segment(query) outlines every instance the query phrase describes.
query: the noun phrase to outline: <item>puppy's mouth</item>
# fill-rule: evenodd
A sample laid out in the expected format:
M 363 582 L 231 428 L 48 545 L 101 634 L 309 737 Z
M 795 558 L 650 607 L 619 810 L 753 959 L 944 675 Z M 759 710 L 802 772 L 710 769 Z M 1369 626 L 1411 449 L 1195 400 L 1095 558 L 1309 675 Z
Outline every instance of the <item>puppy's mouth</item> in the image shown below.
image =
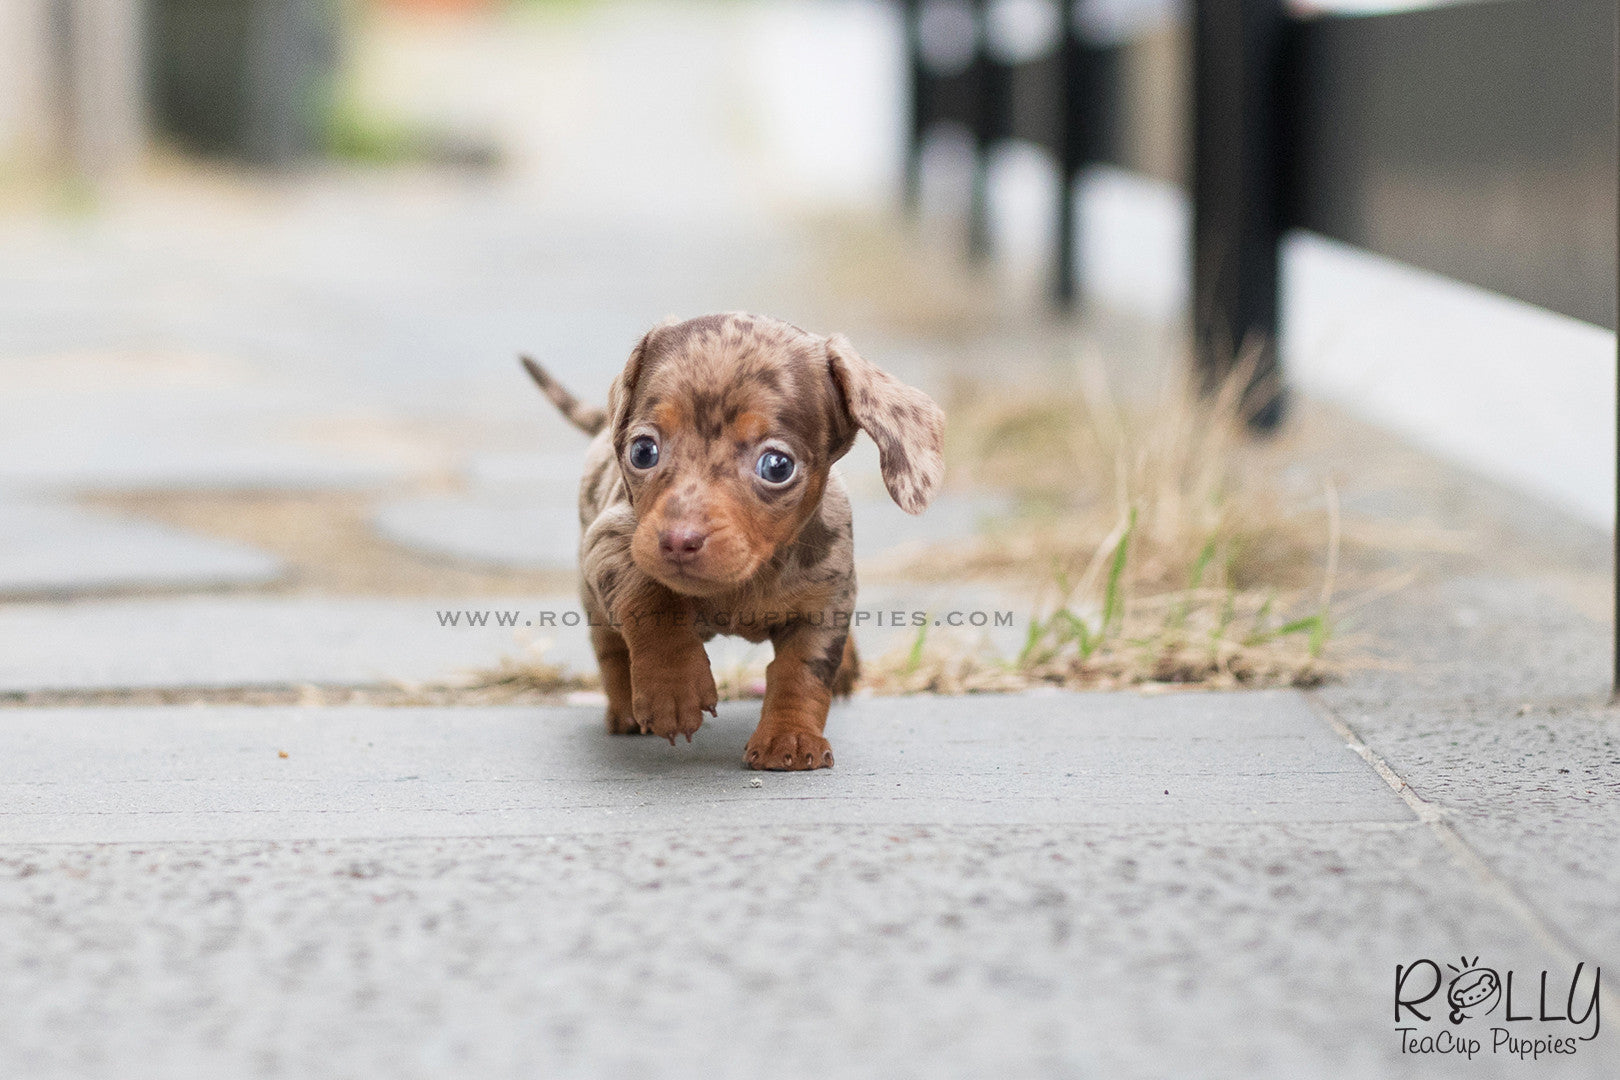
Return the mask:
M 745 557 L 740 559 L 735 556 L 745 554 L 734 549 L 673 558 L 666 549 L 648 550 L 652 545 L 637 544 L 632 547 L 632 556 L 643 571 L 674 591 L 687 595 L 700 596 L 718 595 L 734 589 L 752 577 L 758 570 L 763 560 Z M 716 547 L 727 547 L 722 540 Z
M 675 564 L 661 560 L 655 567 L 642 567 L 668 587 L 682 594 L 700 596 L 718 594 L 733 589 L 747 579 L 748 575 L 717 574 L 707 567 L 695 563 Z
M 663 569 L 664 578 L 670 583 L 679 587 L 684 591 L 692 592 L 705 591 L 709 589 L 727 587 L 733 583 L 715 580 L 690 567 L 667 567 Z

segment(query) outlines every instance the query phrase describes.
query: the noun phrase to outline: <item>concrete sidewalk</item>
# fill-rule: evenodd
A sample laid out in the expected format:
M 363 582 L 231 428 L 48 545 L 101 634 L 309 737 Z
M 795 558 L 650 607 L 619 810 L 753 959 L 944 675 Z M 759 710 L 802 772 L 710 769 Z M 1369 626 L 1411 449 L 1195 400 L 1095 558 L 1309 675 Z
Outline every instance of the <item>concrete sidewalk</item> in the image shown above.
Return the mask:
M 1408 822 L 1411 815 L 1367 766 L 1344 748 L 1297 693 L 1273 692 L 1242 695 L 1040 695 L 861 700 L 840 705 L 829 724 L 840 762 L 836 770 L 807 776 L 751 773 L 742 767 L 743 747 L 758 718 L 758 703 L 729 703 L 691 744 L 605 736 L 598 709 L 167 708 L 106 710 L 0 710 L 0 731 L 12 749 L 0 767 L 0 843 L 391 838 L 839 825 L 896 825 Z
M 730 705 L 688 746 L 602 734 L 593 710 L 14 710 L 0 714 L 8 754 L 0 767 L 1 1051 L 9 1076 L 585 1076 L 1436 1076 L 1453 1069 L 1400 1054 L 1390 1017 L 1394 965 L 1480 955 L 1499 970 L 1566 972 L 1560 941 L 1444 822 L 1423 820 L 1302 694 L 1239 695 L 1054 695 L 851 703 L 833 717 L 840 767 L 827 773 L 756 776 L 737 765 L 754 710 Z M 1534 1074 L 1612 1076 L 1618 1060 L 1606 1034 Z M 1504 1075 L 1532 1067 L 1485 1055 L 1456 1075 Z

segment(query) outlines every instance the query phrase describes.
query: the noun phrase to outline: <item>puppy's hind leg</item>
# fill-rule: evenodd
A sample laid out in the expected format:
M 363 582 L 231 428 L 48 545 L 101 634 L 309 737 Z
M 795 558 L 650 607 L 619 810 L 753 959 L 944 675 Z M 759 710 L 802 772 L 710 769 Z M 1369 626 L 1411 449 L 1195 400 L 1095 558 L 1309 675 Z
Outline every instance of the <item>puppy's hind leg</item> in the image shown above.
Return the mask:
M 640 734 L 643 730 L 633 719 L 631 705 L 632 700 L 630 674 L 629 651 L 623 636 L 611 627 L 596 625 L 591 628 L 591 639 L 599 667 L 603 690 L 607 698 L 606 725 L 610 734 Z
M 853 693 L 860 675 L 860 665 L 852 633 L 845 640 L 841 662 L 831 688 L 834 697 L 848 697 Z

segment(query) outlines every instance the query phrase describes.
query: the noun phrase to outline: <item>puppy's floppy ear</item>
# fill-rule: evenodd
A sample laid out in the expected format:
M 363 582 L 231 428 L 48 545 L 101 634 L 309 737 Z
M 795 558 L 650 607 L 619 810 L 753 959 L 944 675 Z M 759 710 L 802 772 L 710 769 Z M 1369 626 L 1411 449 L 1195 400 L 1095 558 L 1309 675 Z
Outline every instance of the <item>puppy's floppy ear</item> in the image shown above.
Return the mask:
M 944 413 L 926 394 L 903 383 L 863 359 L 842 334 L 828 338 L 826 348 L 831 374 L 841 393 L 849 421 L 868 433 L 879 448 L 881 472 L 891 497 L 906 513 L 919 514 L 929 505 L 944 475 L 943 450 Z
M 610 386 L 606 413 L 612 433 L 612 440 L 615 447 L 621 449 L 623 437 L 629 418 L 630 409 L 641 374 L 644 360 L 651 339 L 660 327 L 656 327 L 644 335 L 633 349 L 623 369 Z

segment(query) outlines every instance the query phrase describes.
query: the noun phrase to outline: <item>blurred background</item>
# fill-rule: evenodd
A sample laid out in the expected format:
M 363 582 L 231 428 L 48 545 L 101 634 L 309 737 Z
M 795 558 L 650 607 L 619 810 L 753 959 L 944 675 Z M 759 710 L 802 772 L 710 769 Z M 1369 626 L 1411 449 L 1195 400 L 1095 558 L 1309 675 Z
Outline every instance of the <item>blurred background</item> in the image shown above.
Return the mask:
M 1192 229 L 1191 12 L 1170 0 L 1081 3 L 1073 15 L 1087 42 L 1131 42 L 1111 63 L 1113 150 L 1080 160 L 1073 187 L 1050 141 L 955 122 L 973 101 L 926 125 L 919 81 L 1022 64 L 1060 50 L 1062 7 L 1039 0 L 920 4 L 850 0 L 0 0 L 0 506 L 5 513 L 0 593 L 20 601 L 202 587 L 321 595 L 566 594 L 572 589 L 573 495 L 582 441 L 539 400 L 514 360 L 531 351 L 586 399 L 598 401 L 642 330 L 667 316 L 749 308 L 852 337 L 868 356 L 963 412 L 950 491 L 920 524 L 886 505 L 867 450 L 849 461 L 869 556 L 978 537 L 1012 512 L 1041 513 L 1041 498 L 971 467 L 994 450 L 972 406 L 1106 385 L 1119 401 L 1147 400 L 1188 367 Z M 1297 230 L 1282 239 L 1279 352 L 1295 404 L 1283 459 L 1298 465 L 1389 432 L 1599 530 L 1614 516 L 1614 337 L 1610 330 Z M 1465 211 L 1448 229 L 1520 218 L 1553 187 L 1478 184 L 1462 203 L 1423 203 L 1423 185 L 1397 175 L 1380 189 L 1381 206 Z M 1613 145 L 1573 195 L 1597 226 L 1554 245 L 1613 273 Z M 1073 306 L 1053 303 L 1054 251 L 1079 289 Z M 1365 498 L 1386 515 L 1431 517 L 1432 503 Z M 1017 117 L 1061 111 L 1011 84 Z M 1116 527 L 1110 475 L 1074 498 L 1101 502 Z M 1393 6 L 1332 2 L 1310 10 L 1355 15 Z

